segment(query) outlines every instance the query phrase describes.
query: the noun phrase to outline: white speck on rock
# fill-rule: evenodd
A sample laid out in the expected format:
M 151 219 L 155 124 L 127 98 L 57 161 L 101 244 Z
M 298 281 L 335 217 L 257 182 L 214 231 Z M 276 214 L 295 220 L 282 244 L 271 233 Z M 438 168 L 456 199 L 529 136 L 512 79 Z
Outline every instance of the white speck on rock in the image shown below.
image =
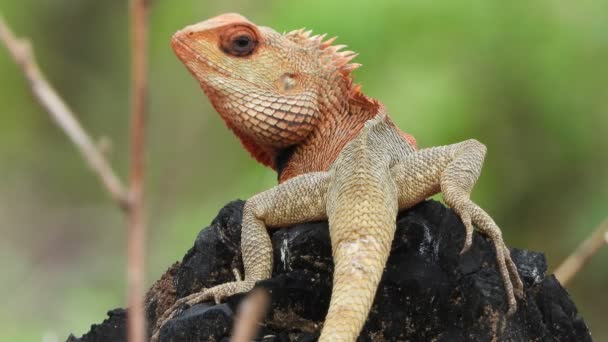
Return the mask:
M 285 240 L 283 240 L 280 250 L 281 261 L 282 261 L 284 269 L 287 270 L 291 271 L 291 267 L 288 264 L 288 242 L 286 238 Z
M 543 280 L 542 279 L 541 275 L 537 267 L 534 267 L 531 272 L 533 278 L 535 283 L 539 283 Z
M 420 245 L 419 251 L 421 255 L 424 255 L 430 252 L 429 246 L 432 242 L 432 238 L 429 229 L 430 228 L 425 225 L 423 225 L 423 233 L 424 237 L 423 240 Z

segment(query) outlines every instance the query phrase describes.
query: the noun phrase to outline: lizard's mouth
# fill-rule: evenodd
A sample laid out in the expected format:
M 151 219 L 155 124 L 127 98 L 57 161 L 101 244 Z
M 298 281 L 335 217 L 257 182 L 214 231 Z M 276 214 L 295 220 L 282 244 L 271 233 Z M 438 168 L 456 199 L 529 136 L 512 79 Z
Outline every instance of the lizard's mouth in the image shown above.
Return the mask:
M 172 37 L 171 41 L 172 49 L 176 55 L 191 72 L 198 74 L 205 69 L 210 69 L 214 72 L 226 77 L 230 77 L 229 73 L 216 65 L 194 48 L 188 40 L 183 38 L 182 32 L 178 32 Z M 193 61 L 198 66 L 204 66 L 204 68 L 192 68 Z

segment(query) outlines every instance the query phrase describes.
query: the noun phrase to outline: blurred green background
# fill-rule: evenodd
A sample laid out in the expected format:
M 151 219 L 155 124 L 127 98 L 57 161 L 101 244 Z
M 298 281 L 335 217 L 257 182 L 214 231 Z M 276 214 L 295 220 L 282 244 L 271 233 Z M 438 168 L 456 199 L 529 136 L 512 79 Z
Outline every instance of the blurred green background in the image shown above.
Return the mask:
M 225 11 L 240 12 L 253 21 L 282 31 L 304 27 L 339 36 L 339 42 L 360 53 L 356 77 L 367 94 L 383 101 L 400 127 L 416 136 L 421 147 L 451 143 L 474 137 L 486 144 L 490 152 L 472 198 L 489 211 L 499 223 L 510 246 L 546 252 L 551 270 L 608 214 L 608 2 L 599 0 L 433 1 L 233 1 L 154 0 L 151 14 L 150 109 L 147 126 L 147 286 L 190 247 L 198 231 L 206 226 L 224 204 L 235 198 L 246 198 L 275 184 L 276 174 L 254 163 L 225 127 L 192 78 L 174 56 L 167 43 L 173 31 Z M 104 320 L 106 310 L 125 305 L 125 222 L 93 174 L 87 168 L 73 146 L 31 96 L 27 84 L 4 48 L 0 48 L 0 249 L 1 282 L 0 341 L 63 341 L 70 332 L 80 336 L 94 323 Z M 0 11 L 18 35 L 30 37 L 41 67 L 93 136 L 112 140 L 111 161 L 121 175 L 126 175 L 129 95 L 129 43 L 126 1 L 64 0 L 0 0 Z M 608 248 L 604 248 L 567 288 L 597 341 L 608 340 L 608 295 Z

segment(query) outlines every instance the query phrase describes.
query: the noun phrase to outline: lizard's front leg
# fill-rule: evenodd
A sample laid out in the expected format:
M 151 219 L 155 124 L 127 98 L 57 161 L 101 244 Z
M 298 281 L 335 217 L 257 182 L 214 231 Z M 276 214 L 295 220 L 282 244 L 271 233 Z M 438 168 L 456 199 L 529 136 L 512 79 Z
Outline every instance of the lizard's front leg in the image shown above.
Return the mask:
M 399 189 L 399 209 L 409 208 L 430 196 L 441 191 L 446 202 L 460 217 L 466 229 L 465 243 L 462 252 L 467 251 L 472 242 L 473 225 L 477 227 L 480 231 L 491 239 L 495 247 L 498 267 L 502 277 L 508 301 L 508 315 L 513 314 L 517 307 L 515 296 L 523 296 L 523 285 L 509 251 L 504 242 L 499 228 L 490 216 L 476 204 L 470 200 L 470 193 L 479 176 L 485 155 L 486 149 L 484 145 L 475 140 L 468 140 L 457 144 L 423 149 L 408 156 L 392 167 L 391 171 Z
M 308 221 L 326 219 L 326 197 L 330 174 L 326 172 L 315 172 L 296 177 L 266 191 L 258 194 L 246 201 L 243 211 L 241 238 L 241 248 L 245 274 L 244 279 L 240 279 L 240 275 L 235 271 L 236 281 L 223 284 L 190 295 L 180 299 L 158 319 L 152 341 L 156 341 L 161 327 L 176 314 L 181 306 L 185 304 L 190 306 L 213 298 L 218 303 L 224 298 L 239 293 L 246 292 L 252 289 L 257 281 L 268 279 L 271 275 L 273 260 L 272 246 L 267 227 L 275 227 L 286 226 Z

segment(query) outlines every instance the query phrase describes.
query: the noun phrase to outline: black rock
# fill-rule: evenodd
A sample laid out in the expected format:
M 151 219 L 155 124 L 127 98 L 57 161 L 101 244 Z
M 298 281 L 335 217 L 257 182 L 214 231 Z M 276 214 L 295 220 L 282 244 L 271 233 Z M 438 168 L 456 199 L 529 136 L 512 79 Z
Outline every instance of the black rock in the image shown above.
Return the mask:
M 126 328 L 127 318 L 125 309 L 115 309 L 107 312 L 108 318 L 100 324 L 92 324 L 90 331 L 85 334 L 81 337 L 77 338 L 72 335 L 68 337 L 67 342 L 75 342 L 80 341 L 95 342 L 118 341 L 127 341 L 127 332 Z
M 590 333 L 568 294 L 554 277 L 545 275 L 547 264 L 541 253 L 512 249 L 511 253 L 525 284 L 525 297 L 518 302 L 518 312 L 510 318 L 505 317 L 507 305 L 501 278 L 497 271 L 493 245 L 484 237 L 475 233 L 472 248 L 463 255 L 459 254 L 464 241 L 464 227 L 453 211 L 434 201 L 427 201 L 399 215 L 394 242 L 373 306 L 358 341 L 575 341 L 591 341 Z M 333 264 L 327 222 L 311 222 L 270 232 L 274 249 L 273 277 L 255 285 L 267 289 L 271 295 L 271 306 L 257 340 L 262 341 L 315 341 L 327 311 L 331 294 Z M 155 321 L 158 302 L 173 301 L 203 288 L 234 280 L 232 269 L 242 270 L 240 251 L 240 224 L 243 201 L 235 201 L 223 208 L 210 227 L 201 231 L 193 247 L 180 264 L 173 267 L 170 276 L 172 288 L 159 291 L 157 285 L 149 292 L 147 304 L 148 317 Z M 161 341 L 228 341 L 235 311 L 243 295 L 235 295 L 219 306 L 205 303 L 185 309 L 161 329 Z M 71 336 L 67 341 L 120 341 L 125 339 L 115 329 L 124 329 L 125 315 L 115 314 L 79 339 Z
M 228 335 L 232 326 L 234 313 L 230 307 L 226 304 L 217 305 L 199 304 L 185 310 L 176 318 L 171 320 L 164 325 L 160 333 L 160 341 L 166 341 L 179 342 L 218 341 Z M 196 326 L 196 330 L 191 328 Z
M 196 292 L 202 288 L 207 288 L 234 280 L 233 269 L 243 269 L 240 257 L 240 235 L 243 201 L 233 201 L 220 210 L 216 218 L 212 221 L 211 226 L 201 231 L 198 235 L 192 248 L 186 253 L 174 279 L 178 298 L 183 297 L 191 293 Z

